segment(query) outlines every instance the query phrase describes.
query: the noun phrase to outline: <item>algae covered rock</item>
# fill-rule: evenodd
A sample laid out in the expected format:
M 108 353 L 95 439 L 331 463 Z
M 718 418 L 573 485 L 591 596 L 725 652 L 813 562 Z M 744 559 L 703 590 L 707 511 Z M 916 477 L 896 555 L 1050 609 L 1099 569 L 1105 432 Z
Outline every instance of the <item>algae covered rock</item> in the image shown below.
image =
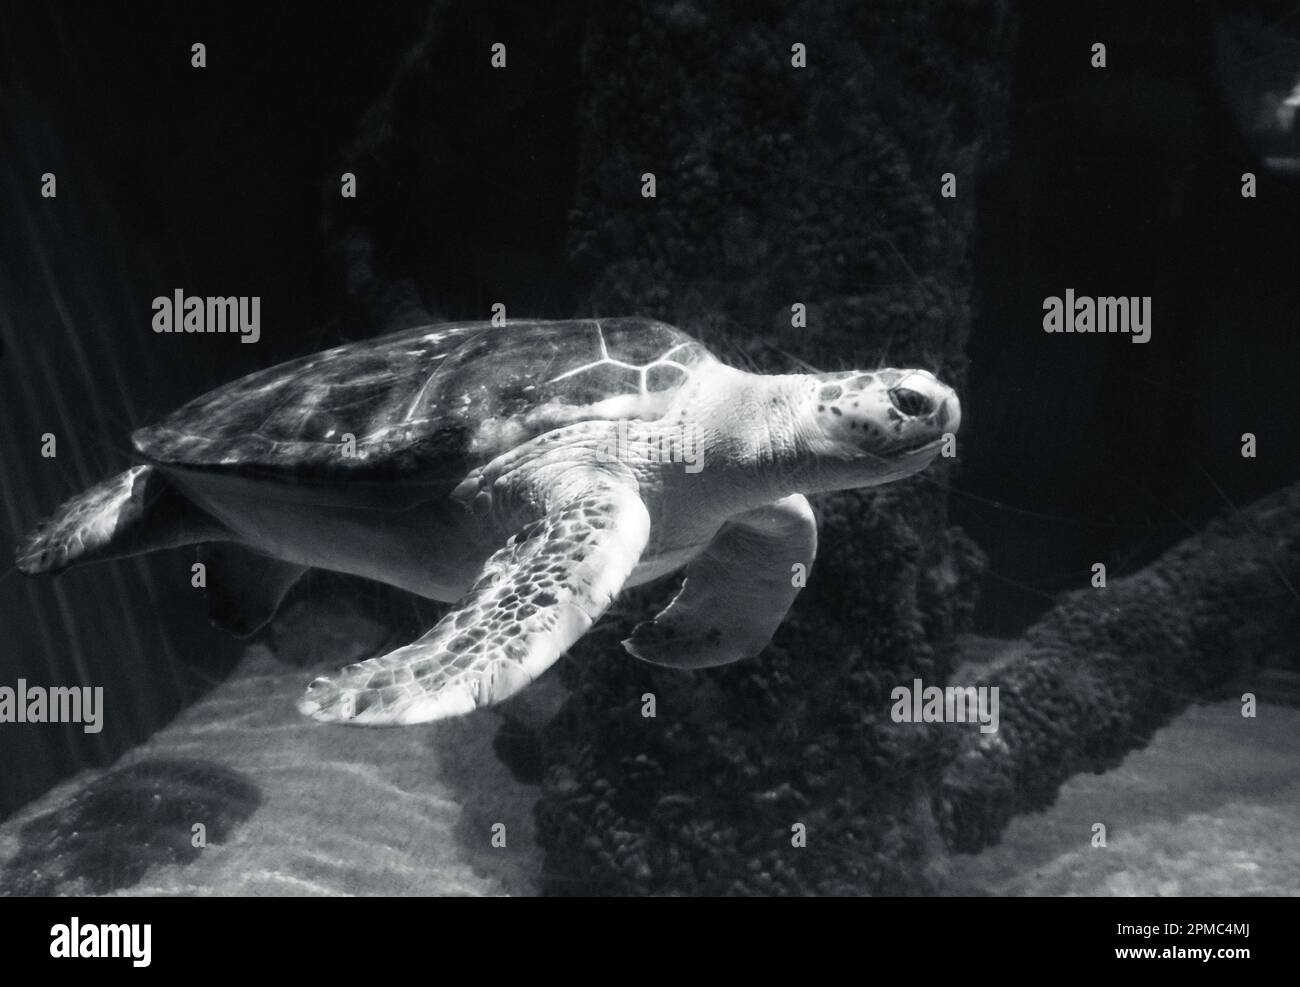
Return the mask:
M 1079 772 L 1101 772 L 1117 765 L 1128 751 L 1141 746 L 1191 702 L 1210 697 L 1229 680 L 1249 682 L 1254 671 L 1275 662 L 1296 665 L 1300 627 L 1294 586 L 1300 585 L 1300 484 L 1295 484 L 1240 511 L 1234 509 L 1133 576 L 1069 594 L 1025 634 L 1025 652 L 986 681 L 1000 689 L 1001 723 L 996 737 L 963 736 L 933 798 L 934 811 L 944 839 L 952 848 L 973 853 L 994 841 L 1013 816 L 1051 805 L 1062 782 Z
M 992 5 L 942 4 L 918 13 L 905 4 L 705 4 L 668 2 L 601 6 L 589 18 L 584 40 L 578 190 L 570 221 L 570 255 L 593 315 L 636 310 L 687 326 L 730 362 L 773 371 L 887 363 L 926 366 L 960 386 L 970 317 L 965 252 L 972 199 L 940 199 L 940 172 L 959 169 L 974 189 L 976 119 L 1000 102 L 991 69 L 1001 36 Z M 818 498 L 821 548 L 810 581 L 772 644 L 759 658 L 696 673 L 657 669 L 631 660 L 617 645 L 638 618 L 664 604 L 675 587 L 672 578 L 626 596 L 617 614 L 588 635 L 562 666 L 574 694 L 545 734 L 546 773 L 537 817 L 552 892 L 749 894 L 907 892 L 926 887 L 923 861 L 934 838 L 924 795 L 937 777 L 936 739 L 925 726 L 900 730 L 889 718 L 891 689 L 917 676 L 942 681 L 954 660 L 952 637 L 969 619 L 982 554 L 946 521 L 946 468 L 876 492 L 841 493 Z M 971 71 L 959 81 L 949 68 L 921 79 L 897 66 L 916 58 L 939 67 L 970 59 Z M 807 68 L 791 64 L 795 43 L 805 46 Z M 641 195 L 650 174 L 656 195 Z

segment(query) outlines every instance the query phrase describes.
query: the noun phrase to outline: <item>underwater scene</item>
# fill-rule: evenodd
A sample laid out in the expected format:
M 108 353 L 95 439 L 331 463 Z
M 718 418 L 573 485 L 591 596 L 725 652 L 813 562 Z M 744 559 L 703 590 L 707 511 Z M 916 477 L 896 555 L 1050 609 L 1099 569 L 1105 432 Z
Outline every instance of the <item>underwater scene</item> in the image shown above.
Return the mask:
M 7 2 L 0 11 L 0 607 L 0 896 L 1294 896 L 1300 894 L 1300 128 L 1300 15 L 1271 0 L 1064 4 L 993 0 L 429 1 L 315 5 Z

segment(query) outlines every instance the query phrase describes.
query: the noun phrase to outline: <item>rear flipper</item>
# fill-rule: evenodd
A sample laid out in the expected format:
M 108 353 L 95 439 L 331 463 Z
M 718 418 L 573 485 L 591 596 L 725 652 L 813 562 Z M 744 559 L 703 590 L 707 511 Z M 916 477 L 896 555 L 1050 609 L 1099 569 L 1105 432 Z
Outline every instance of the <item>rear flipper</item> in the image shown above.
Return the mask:
M 199 558 L 206 568 L 206 588 L 209 606 L 209 618 L 215 625 L 237 637 L 250 637 L 263 628 L 273 617 L 288 593 L 306 571 L 306 567 L 268 557 L 233 544 L 218 543 L 203 546 L 199 551 Z
M 221 525 L 177 492 L 153 466 L 143 465 L 134 467 L 79 494 L 62 505 L 52 518 L 42 523 L 21 542 L 16 553 L 17 568 L 26 574 L 56 573 L 74 565 L 135 555 L 156 550 L 229 537 Z

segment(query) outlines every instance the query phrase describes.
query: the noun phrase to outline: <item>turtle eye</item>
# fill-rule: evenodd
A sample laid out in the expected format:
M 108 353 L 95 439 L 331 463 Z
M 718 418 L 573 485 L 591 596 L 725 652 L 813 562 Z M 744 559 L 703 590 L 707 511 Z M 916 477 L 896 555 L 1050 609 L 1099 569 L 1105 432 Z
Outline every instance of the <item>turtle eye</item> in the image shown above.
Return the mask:
M 888 393 L 892 404 L 902 413 L 910 417 L 917 417 L 929 414 L 933 409 L 931 400 L 922 393 L 906 388 L 891 388 Z

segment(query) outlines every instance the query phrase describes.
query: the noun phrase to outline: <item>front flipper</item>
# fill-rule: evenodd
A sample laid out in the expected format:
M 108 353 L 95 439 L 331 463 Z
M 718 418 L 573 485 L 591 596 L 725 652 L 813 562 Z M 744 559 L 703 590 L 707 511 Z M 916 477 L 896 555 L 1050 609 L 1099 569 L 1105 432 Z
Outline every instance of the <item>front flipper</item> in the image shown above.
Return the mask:
M 378 725 L 414 724 L 465 713 L 500 702 L 524 687 L 554 663 L 605 611 L 635 567 L 649 537 L 649 514 L 634 488 L 602 473 L 584 491 L 524 528 L 489 558 L 474 586 L 436 626 L 416 642 L 388 654 L 351 665 L 332 678 L 317 678 L 298 705 L 301 712 L 323 721 Z
M 817 542 L 816 518 L 803 495 L 794 495 L 728 520 L 704 550 L 687 566 L 684 584 L 675 599 L 652 621 L 639 623 L 623 646 L 634 656 L 651 663 L 682 668 L 697 668 L 724 664 L 756 655 L 765 647 L 784 618 L 803 582 L 796 580 L 796 565 L 802 565 L 805 577 L 815 557 Z

